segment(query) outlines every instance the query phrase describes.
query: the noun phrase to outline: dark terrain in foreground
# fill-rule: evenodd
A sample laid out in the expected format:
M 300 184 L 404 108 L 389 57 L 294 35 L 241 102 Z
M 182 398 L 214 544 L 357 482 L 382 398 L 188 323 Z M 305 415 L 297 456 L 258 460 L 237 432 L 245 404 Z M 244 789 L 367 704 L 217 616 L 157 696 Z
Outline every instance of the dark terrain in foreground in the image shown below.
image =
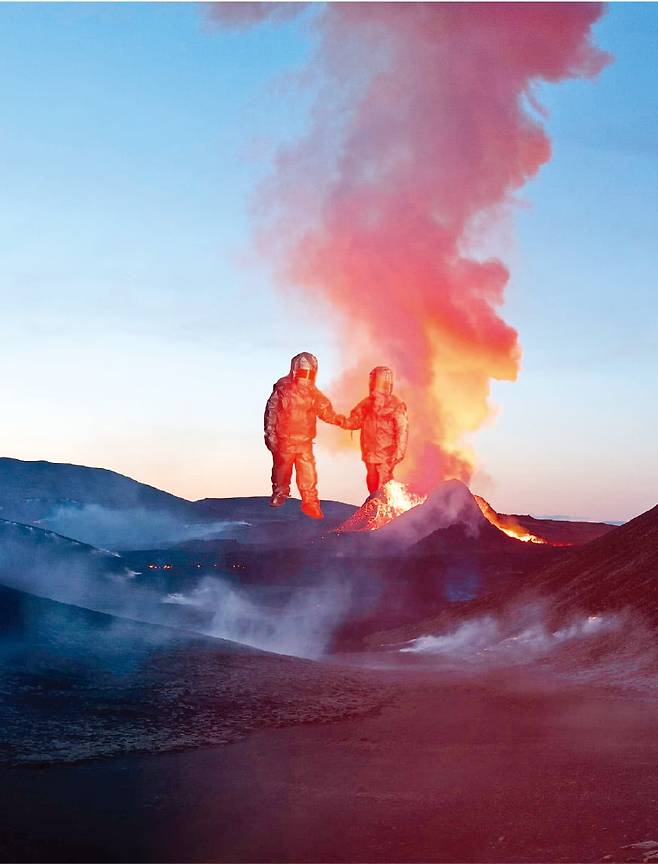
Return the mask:
M 0 699 L 0 764 L 44 766 L 134 752 L 160 752 L 231 742 L 261 726 L 327 722 L 375 710 L 383 704 L 390 687 L 357 669 L 320 668 L 310 660 L 258 651 L 250 647 L 181 630 L 135 622 L 30 595 L 0 586 Z
M 440 485 L 427 502 L 379 531 L 359 536 L 321 533 L 355 510 L 334 501 L 325 527 L 303 522 L 294 500 L 274 514 L 261 498 L 184 502 L 108 471 L 0 459 L 0 478 L 5 476 L 0 531 L 0 861 L 534 862 L 658 861 L 658 507 L 619 527 L 531 520 L 530 529 L 578 546 L 523 545 L 485 522 L 468 488 L 454 481 Z M 317 661 L 262 651 L 216 636 L 292 651 L 288 636 L 301 633 L 299 654 L 318 657 L 330 646 L 334 654 Z
M 601 688 L 568 685 L 526 671 L 460 678 L 427 670 L 401 674 L 394 671 L 387 677 L 396 683 L 395 697 L 377 714 L 328 724 L 255 731 L 245 739 L 223 747 L 151 756 L 135 756 L 42 769 L 0 768 L 0 784 L 11 792 L 2 809 L 0 853 L 4 861 L 343 861 L 531 862 L 644 861 L 646 850 L 626 846 L 658 840 L 658 738 L 658 705 Z

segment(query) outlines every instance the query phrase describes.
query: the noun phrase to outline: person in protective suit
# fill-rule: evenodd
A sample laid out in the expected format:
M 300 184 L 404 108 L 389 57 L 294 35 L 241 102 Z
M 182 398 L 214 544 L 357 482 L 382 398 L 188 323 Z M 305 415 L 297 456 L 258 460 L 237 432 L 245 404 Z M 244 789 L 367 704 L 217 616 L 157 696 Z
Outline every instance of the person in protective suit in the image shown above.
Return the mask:
M 367 472 L 366 479 L 368 490 L 371 495 L 393 478 L 394 467 L 405 457 L 408 435 L 408 415 L 405 403 L 392 393 L 393 387 L 393 374 L 391 368 L 379 366 L 370 371 L 369 382 L 370 395 L 357 404 L 343 424 L 343 429 L 361 429 L 360 441 L 362 456 Z
M 329 399 L 315 386 L 318 364 L 316 357 L 308 352 L 303 352 L 292 358 L 290 373 L 277 381 L 266 404 L 264 420 L 265 442 L 273 457 L 271 506 L 280 507 L 289 495 L 293 466 L 295 467 L 297 484 L 302 498 L 302 512 L 312 518 L 321 519 L 324 515 L 320 507 L 317 490 L 317 475 L 312 446 L 316 433 L 316 418 L 341 427 L 345 421 L 345 416 L 336 414 Z

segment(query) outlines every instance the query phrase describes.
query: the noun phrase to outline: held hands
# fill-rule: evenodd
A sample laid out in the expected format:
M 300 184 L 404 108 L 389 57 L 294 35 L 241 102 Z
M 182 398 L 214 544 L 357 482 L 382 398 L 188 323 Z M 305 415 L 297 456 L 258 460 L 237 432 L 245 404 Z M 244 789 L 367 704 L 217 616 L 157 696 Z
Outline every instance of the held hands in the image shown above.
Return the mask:
M 341 414 L 340 414 L 336 416 L 336 425 L 340 427 L 341 429 L 345 429 L 346 428 L 347 420 L 345 416 Z

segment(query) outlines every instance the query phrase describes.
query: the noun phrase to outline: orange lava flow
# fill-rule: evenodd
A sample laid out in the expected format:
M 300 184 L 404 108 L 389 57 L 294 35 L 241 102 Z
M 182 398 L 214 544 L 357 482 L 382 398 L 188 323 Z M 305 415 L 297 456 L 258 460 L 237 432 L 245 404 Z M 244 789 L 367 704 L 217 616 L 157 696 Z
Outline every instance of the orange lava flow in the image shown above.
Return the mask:
M 375 493 L 347 520 L 339 527 L 338 532 L 366 531 L 377 530 L 390 522 L 399 515 L 423 503 L 427 496 L 418 495 L 410 492 L 406 485 L 396 480 L 391 480 Z
M 538 544 L 548 544 L 548 541 L 540 537 L 529 532 L 513 517 L 499 514 L 490 506 L 486 500 L 476 494 L 474 497 L 483 515 L 489 522 L 508 536 L 520 541 Z

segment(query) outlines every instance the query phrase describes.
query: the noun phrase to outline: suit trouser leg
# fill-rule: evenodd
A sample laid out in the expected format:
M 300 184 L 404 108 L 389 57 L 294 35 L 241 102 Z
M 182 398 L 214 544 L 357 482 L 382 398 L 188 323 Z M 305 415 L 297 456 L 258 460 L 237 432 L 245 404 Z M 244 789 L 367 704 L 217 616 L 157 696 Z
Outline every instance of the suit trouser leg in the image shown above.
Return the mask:
M 382 487 L 393 478 L 394 463 L 390 462 L 374 463 L 366 462 L 367 473 L 366 480 L 369 493 L 372 494 Z
M 378 465 L 375 463 L 366 462 L 366 481 L 368 490 L 371 495 L 379 489 L 379 478 Z
M 317 484 L 317 474 L 312 445 L 296 451 L 295 459 L 296 481 L 303 501 L 318 501 Z
M 390 462 L 383 462 L 378 464 L 378 468 L 379 480 L 380 487 L 383 486 L 391 480 L 393 479 L 394 463 Z
M 278 450 L 273 453 L 272 486 L 273 494 L 282 493 L 288 496 L 290 493 L 290 485 L 292 474 L 293 465 L 295 461 L 295 454 L 282 450 Z

